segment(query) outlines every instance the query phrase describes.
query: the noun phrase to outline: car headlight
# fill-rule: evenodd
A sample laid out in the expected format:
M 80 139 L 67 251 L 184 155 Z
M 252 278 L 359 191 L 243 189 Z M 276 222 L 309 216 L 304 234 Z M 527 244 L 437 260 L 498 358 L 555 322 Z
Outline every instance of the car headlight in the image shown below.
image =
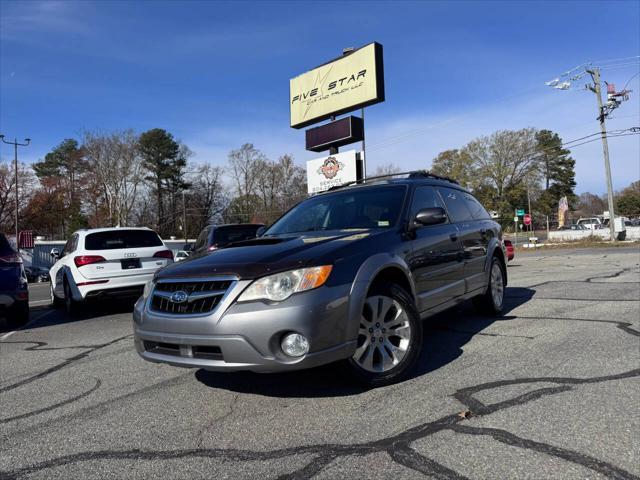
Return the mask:
M 156 282 L 152 279 L 147 282 L 144 287 L 142 298 L 145 299 L 149 296 Z
M 332 269 L 332 265 L 325 265 L 288 271 L 264 277 L 253 282 L 240 296 L 238 302 L 262 299 L 273 301 L 281 301 L 286 299 L 295 293 L 304 291 L 316 288 L 324 284 L 330 275 Z

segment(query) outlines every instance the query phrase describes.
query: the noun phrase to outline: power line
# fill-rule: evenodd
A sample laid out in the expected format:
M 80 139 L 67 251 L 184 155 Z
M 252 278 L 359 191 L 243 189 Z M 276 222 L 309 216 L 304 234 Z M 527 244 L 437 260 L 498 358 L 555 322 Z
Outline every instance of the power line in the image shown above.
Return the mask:
M 624 136 L 636 135 L 640 135 L 640 131 L 636 133 L 631 133 L 619 134 L 611 135 L 607 134 L 606 137 L 608 138 L 612 138 Z M 573 148 L 582 145 L 594 142 L 600 140 L 600 138 L 595 138 L 584 142 L 573 145 L 569 148 Z

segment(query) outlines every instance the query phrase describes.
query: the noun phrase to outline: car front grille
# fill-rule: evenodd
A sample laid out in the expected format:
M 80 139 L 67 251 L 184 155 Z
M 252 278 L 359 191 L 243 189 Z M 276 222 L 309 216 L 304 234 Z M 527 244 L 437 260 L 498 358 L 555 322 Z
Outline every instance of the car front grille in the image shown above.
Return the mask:
M 155 286 L 150 303 L 150 310 L 167 314 L 188 315 L 208 314 L 213 312 L 219 304 L 226 293 L 235 281 L 226 279 L 186 280 L 160 280 Z M 182 299 L 176 292 L 183 292 Z

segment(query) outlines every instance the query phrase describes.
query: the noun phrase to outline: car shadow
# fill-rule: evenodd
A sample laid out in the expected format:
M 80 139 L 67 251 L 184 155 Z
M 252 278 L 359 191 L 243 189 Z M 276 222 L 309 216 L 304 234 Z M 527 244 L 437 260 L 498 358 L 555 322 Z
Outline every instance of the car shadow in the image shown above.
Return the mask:
M 119 300 L 117 301 L 98 301 L 83 305 L 80 312 L 73 316 L 66 314 L 63 309 L 55 309 L 48 305 L 30 307 L 30 322 L 20 330 L 31 330 L 55 325 L 59 325 L 93 319 L 98 319 L 105 316 L 126 313 L 132 313 L 135 300 Z M 17 329 L 9 324 L 7 318 L 0 318 L 0 333 L 8 332 Z
M 273 397 L 331 397 L 355 395 L 370 390 L 356 384 L 342 372 L 340 368 L 333 364 L 306 370 L 282 373 L 264 374 L 249 372 L 212 372 L 201 369 L 196 371 L 195 378 L 207 387 L 232 391 L 238 393 L 247 393 Z M 492 317 L 477 315 L 470 301 L 436 315 L 426 320 L 424 326 L 423 348 L 416 367 L 409 378 L 415 378 L 436 370 L 452 362 L 463 354 L 463 346 L 489 326 L 496 321 L 503 321 L 516 318 L 508 315 L 512 310 L 525 303 L 533 297 L 535 290 L 524 288 L 507 288 L 505 298 L 505 307 L 500 317 Z

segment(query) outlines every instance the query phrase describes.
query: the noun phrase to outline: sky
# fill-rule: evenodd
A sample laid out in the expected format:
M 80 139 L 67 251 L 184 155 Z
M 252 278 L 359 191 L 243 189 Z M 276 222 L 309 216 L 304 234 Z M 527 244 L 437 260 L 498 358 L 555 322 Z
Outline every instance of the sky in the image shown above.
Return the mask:
M 570 91 L 554 90 L 543 83 L 584 62 L 602 66 L 602 79 L 633 91 L 629 100 L 613 113 L 606 126 L 612 130 L 640 126 L 640 1 L 447 2 L 296 2 L 80 1 L 0 1 L 0 132 L 11 138 L 32 138 L 32 145 L 19 151 L 21 161 L 36 162 L 65 138 L 80 138 L 85 131 L 166 129 L 192 149 L 194 162 L 225 166 L 229 151 L 251 142 L 273 160 L 288 152 L 300 165 L 321 155 L 304 150 L 304 131 L 289 128 L 288 80 L 341 54 L 343 47 L 358 47 L 376 40 L 384 46 L 386 102 L 366 108 L 367 171 L 391 162 L 406 170 L 429 168 L 434 157 L 443 150 L 461 147 L 476 137 L 500 130 L 530 127 L 555 130 L 565 142 L 598 132 L 596 96 L 583 88 L 587 78 L 574 82 Z M 640 178 L 640 135 L 609 139 L 614 189 L 620 189 Z M 576 162 L 577 191 L 606 192 L 602 146 L 597 140 L 571 150 Z M 2 144 L 0 159 L 12 160 L 13 150 Z

